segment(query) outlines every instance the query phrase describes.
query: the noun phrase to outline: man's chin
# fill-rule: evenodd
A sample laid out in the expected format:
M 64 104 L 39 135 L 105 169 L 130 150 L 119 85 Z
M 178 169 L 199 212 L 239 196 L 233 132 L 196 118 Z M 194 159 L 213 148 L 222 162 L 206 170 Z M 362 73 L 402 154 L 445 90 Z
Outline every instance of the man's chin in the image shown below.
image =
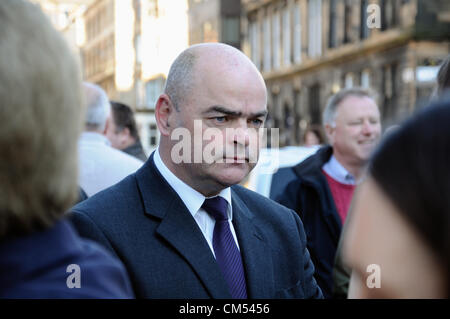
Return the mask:
M 249 171 L 248 169 L 243 170 L 245 169 L 228 168 L 226 172 L 220 173 L 222 172 L 217 172 L 218 174 L 216 175 L 217 179 L 222 185 L 226 185 L 228 187 L 233 185 L 238 184 L 248 175 Z

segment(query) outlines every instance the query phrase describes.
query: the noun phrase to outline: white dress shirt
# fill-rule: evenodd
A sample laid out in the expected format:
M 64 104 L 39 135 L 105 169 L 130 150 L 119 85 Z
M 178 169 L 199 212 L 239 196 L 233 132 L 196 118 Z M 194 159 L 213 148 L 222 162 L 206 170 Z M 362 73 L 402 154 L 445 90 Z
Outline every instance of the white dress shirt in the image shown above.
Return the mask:
M 79 158 L 79 184 L 89 197 L 100 191 L 117 183 L 127 176 L 133 173 L 142 166 L 143 162 L 119 150 L 112 148 L 107 138 L 102 134 L 90 132 L 83 132 L 78 142 Z
M 171 187 L 172 187 L 181 199 L 193 217 L 209 245 L 214 257 L 215 255 L 213 245 L 213 234 L 215 223 L 215 219 L 211 216 L 201 207 L 205 201 L 206 197 L 182 181 L 169 170 L 162 160 L 159 153 L 159 148 L 157 148 L 153 157 L 155 165 L 158 170 Z M 231 190 L 229 187 L 220 192 L 217 196 L 223 197 L 228 203 L 228 207 L 227 212 L 229 225 L 238 249 L 239 246 L 232 222 L 232 213 Z
M 337 160 L 334 155 L 332 155 L 329 161 L 323 165 L 322 169 L 332 178 L 337 181 L 343 184 L 352 185 L 356 185 L 356 182 L 354 176 L 347 171 Z

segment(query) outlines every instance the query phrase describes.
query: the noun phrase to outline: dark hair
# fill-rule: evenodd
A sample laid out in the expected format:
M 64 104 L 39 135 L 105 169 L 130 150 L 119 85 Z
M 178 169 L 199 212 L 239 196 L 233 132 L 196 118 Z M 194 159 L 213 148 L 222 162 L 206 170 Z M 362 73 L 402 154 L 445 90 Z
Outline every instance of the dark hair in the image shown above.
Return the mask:
M 450 89 L 450 55 L 447 56 L 447 57 L 441 65 L 437 75 L 437 92 L 438 96 L 442 95 L 445 91 Z
M 386 138 L 375 152 L 369 166 L 369 172 L 385 194 L 389 197 L 404 217 L 418 232 L 440 261 L 447 273 L 447 296 L 450 292 L 450 278 L 448 270 L 450 265 L 450 149 L 450 99 L 434 104 L 419 112 Z
M 311 125 L 307 127 L 303 136 L 303 143 L 305 143 L 308 132 L 311 132 L 316 135 L 319 141 L 319 144 L 323 144 L 325 140 L 323 135 L 321 126 L 317 125 Z
M 139 137 L 133 111 L 128 105 L 115 101 L 111 101 L 111 107 L 113 118 L 119 132 L 128 127 L 131 136 L 137 140 L 139 140 Z

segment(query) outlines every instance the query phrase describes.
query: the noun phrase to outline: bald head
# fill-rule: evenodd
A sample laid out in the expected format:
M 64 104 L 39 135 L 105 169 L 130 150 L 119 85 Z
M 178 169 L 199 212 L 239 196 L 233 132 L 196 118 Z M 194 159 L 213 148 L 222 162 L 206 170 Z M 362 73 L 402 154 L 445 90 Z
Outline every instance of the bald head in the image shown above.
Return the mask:
M 237 71 L 239 74 L 248 73 L 252 74 L 254 80 L 265 88 L 264 80 L 256 67 L 250 59 L 240 51 L 229 45 L 221 43 L 204 43 L 191 46 L 180 54 L 173 63 L 169 72 L 164 92 L 169 96 L 178 111 L 182 100 L 189 98 L 193 89 L 203 81 L 213 80 L 221 76 L 228 76 L 232 73 Z

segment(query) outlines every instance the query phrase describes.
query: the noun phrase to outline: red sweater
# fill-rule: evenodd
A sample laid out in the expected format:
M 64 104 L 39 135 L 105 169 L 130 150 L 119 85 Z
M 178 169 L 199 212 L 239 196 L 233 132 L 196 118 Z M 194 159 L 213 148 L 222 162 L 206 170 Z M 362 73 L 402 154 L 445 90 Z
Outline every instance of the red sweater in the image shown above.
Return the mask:
M 344 225 L 355 188 L 355 185 L 343 184 L 337 181 L 330 176 L 323 170 L 322 171 L 326 178 L 328 183 L 339 215 L 341 219 L 342 225 Z

